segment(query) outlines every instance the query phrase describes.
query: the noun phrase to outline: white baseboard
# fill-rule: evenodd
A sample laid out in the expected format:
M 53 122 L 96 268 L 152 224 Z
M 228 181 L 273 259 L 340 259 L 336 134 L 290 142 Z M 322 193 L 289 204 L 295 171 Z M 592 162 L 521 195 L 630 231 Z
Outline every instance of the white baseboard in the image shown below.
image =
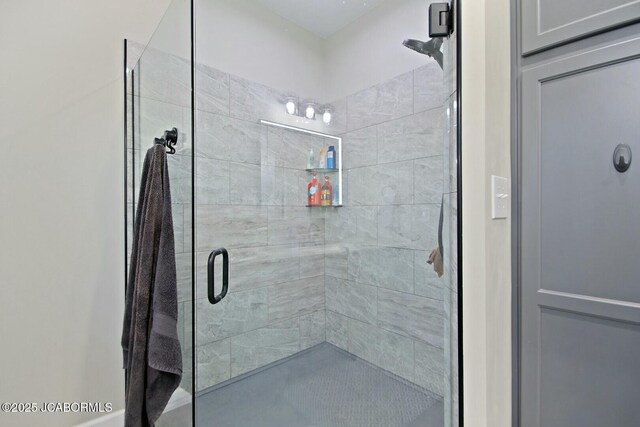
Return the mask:
M 84 423 L 76 425 L 75 427 L 122 427 L 124 424 L 124 409 L 123 409 L 94 419 Z M 179 387 L 173 394 L 164 411 L 167 412 L 187 404 L 191 404 L 191 394 Z
M 124 424 L 124 409 L 117 411 L 97 418 L 81 424 L 76 425 L 75 427 L 122 427 Z

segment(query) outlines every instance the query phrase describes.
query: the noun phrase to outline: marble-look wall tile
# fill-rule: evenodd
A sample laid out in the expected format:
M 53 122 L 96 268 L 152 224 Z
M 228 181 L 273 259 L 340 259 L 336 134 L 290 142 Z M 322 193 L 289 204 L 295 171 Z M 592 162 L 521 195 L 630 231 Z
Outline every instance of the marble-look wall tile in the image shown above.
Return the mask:
M 230 167 L 229 162 L 220 160 L 198 157 L 195 158 L 196 166 L 196 203 L 200 204 L 215 205 L 224 205 L 229 204 L 230 190 Z
M 268 216 L 270 221 L 284 220 L 289 219 L 305 219 L 309 220 L 318 219 L 325 219 L 325 211 L 321 209 L 310 209 L 307 207 L 297 205 L 299 206 L 268 206 Z
M 443 278 L 439 278 L 434 270 L 432 265 L 427 264 L 428 255 L 430 254 L 430 251 L 414 251 L 414 268 L 415 294 L 437 300 L 443 300 L 443 289 L 445 285 Z
M 347 97 L 347 130 L 353 130 L 395 119 L 401 117 L 409 115 L 413 113 L 413 72 L 408 72 L 382 83 Z
M 316 276 L 318 277 L 306 278 L 291 282 L 283 283 L 269 287 L 268 294 L 268 311 L 269 321 L 272 322 L 317 311 L 325 307 L 324 276 Z
M 377 148 L 378 152 L 378 163 L 384 163 L 428 157 L 442 154 L 443 147 L 442 143 L 443 139 L 442 122 L 443 110 L 441 108 L 427 111 L 384 123 L 378 126 Z
M 325 341 L 326 337 L 325 332 L 325 322 L 326 314 L 325 310 L 320 310 L 313 313 L 306 315 L 300 317 L 300 338 L 301 350 L 312 347 Z
M 178 253 L 175 258 L 176 262 L 177 293 L 179 302 L 185 301 L 193 299 L 192 292 L 192 256 L 190 252 L 185 253 Z
M 372 324 L 376 324 L 377 302 L 376 294 L 377 288 L 373 286 L 365 285 L 346 280 L 336 278 L 326 275 L 325 280 L 326 304 L 328 309 L 337 313 Z
M 217 247 L 224 247 L 229 248 L 262 246 L 267 244 L 267 206 L 227 206 L 201 205 L 196 208 L 197 232 L 197 251 L 209 251 Z
M 379 365 L 380 330 L 374 325 L 356 320 L 352 319 L 349 319 L 348 326 L 348 351 L 353 354 L 375 365 Z
M 201 111 L 196 111 L 196 130 L 197 134 L 196 155 L 203 157 L 259 165 L 267 148 L 267 131 L 266 127 L 256 122 L 246 121 Z
M 295 318 L 271 325 L 240 335 L 231 338 L 231 376 L 233 377 L 258 368 L 296 353 L 300 350 L 300 341 L 299 318 Z
M 196 109 L 209 112 L 229 115 L 230 106 L 229 95 L 229 75 L 225 73 L 203 64 L 196 64 L 196 80 L 195 84 L 196 98 Z
M 323 244 L 318 245 L 302 245 L 297 247 L 297 253 L 299 257 L 299 265 L 300 267 L 299 272 L 301 278 L 320 276 L 325 275 L 325 248 Z
M 262 169 L 260 165 L 249 164 L 245 163 L 230 163 L 230 203 L 242 205 L 260 205 L 262 201 Z
M 414 373 L 414 351 L 412 339 L 387 331 L 381 329 L 376 326 L 353 319 L 348 319 L 347 339 L 349 352 L 383 369 L 410 381 L 413 381 Z
M 351 245 L 375 245 L 378 241 L 378 212 L 379 208 L 376 206 L 346 206 L 346 207 L 333 210 L 327 212 L 326 219 L 325 242 L 328 243 L 342 242 Z
M 443 349 L 419 341 L 415 341 L 415 383 L 441 396 L 444 396 L 445 381 L 449 380 L 445 378 L 443 365 L 444 363 Z
M 139 93 L 141 97 L 153 99 L 168 103 L 186 107 L 191 106 L 191 67 L 190 60 L 182 58 L 152 47 L 147 47 L 140 58 L 137 68 L 137 73 L 139 85 Z M 190 53 L 186 50 L 185 54 Z
M 371 126 L 347 133 L 343 137 L 343 169 L 348 169 L 365 166 L 377 165 L 377 126 Z
M 378 293 L 378 325 L 382 328 L 403 335 L 415 338 L 441 348 L 444 344 L 443 315 L 443 303 L 441 301 L 379 288 Z
M 184 233 L 183 237 L 184 251 L 189 253 L 192 252 L 193 235 L 193 229 L 192 225 L 193 217 L 193 203 L 186 203 L 182 205 L 184 224 Z
M 433 157 L 423 158 L 414 160 L 414 201 L 416 204 L 441 203 L 443 191 L 443 173 L 444 167 L 443 160 L 443 156 L 435 156 Z
M 326 341 L 346 351 L 348 351 L 349 340 L 348 339 L 349 318 L 329 310 L 326 310 Z
M 190 156 L 186 156 L 174 154 L 167 157 L 167 161 L 169 176 L 172 203 L 181 204 L 192 203 L 192 165 Z
M 299 252 L 297 246 L 286 245 L 280 246 L 249 248 L 240 248 L 229 251 L 229 276 L 233 286 L 228 290 L 232 292 L 239 291 L 296 280 L 300 277 L 299 272 Z
M 355 248 L 349 251 L 348 258 L 348 279 L 359 283 L 372 285 L 385 288 L 409 293 L 413 293 L 414 289 L 414 278 L 413 274 L 414 258 L 413 251 L 407 249 L 389 248 L 373 246 L 375 247 L 365 247 Z
M 445 98 L 445 91 L 443 85 L 443 72 L 436 61 L 431 61 L 427 64 L 414 70 L 414 112 L 419 112 L 442 106 Z
M 268 245 L 294 244 L 311 244 L 316 245 L 324 243 L 325 227 L 325 220 L 321 218 L 298 217 L 296 218 L 274 219 L 269 218 L 268 229 Z
M 403 378 L 410 381 L 414 381 L 414 350 L 413 341 L 409 338 L 381 329 L 379 329 L 379 335 L 378 366 Z
M 437 246 L 437 241 L 440 205 L 428 204 L 426 205 L 414 205 L 380 206 L 378 216 L 378 237 L 380 246 L 386 246 L 406 248 L 426 250 L 431 250 Z
M 225 338 L 236 336 L 247 331 L 262 327 L 268 324 L 268 295 L 266 287 L 249 291 L 230 293 L 219 303 L 213 307 L 207 299 L 200 299 L 195 303 L 198 315 L 197 328 L 197 334 L 198 344 L 205 344 Z
M 351 205 L 379 205 L 402 204 L 409 204 L 413 203 L 413 161 L 406 161 L 381 165 L 371 166 L 352 169 L 348 171 L 350 185 L 348 190 L 347 199 Z
M 348 277 L 348 259 L 350 250 L 348 246 L 336 243 L 332 244 L 325 244 L 325 255 L 324 259 L 325 265 L 325 274 L 331 276 L 338 278 L 347 279 Z
M 309 135 L 290 130 L 268 127 L 268 147 L 266 155 L 262 163 L 296 169 L 306 169 L 310 150 L 313 150 L 316 164 L 319 158 L 319 152 L 322 147 L 326 148 L 330 145 L 335 145 L 335 141 L 330 139 L 317 136 Z
M 228 338 L 197 347 L 197 385 L 198 391 L 200 391 L 229 379 L 231 375 L 231 353 L 230 339 Z
M 230 75 L 230 115 L 236 118 L 243 119 L 248 121 L 257 122 L 261 119 L 275 118 L 283 116 L 284 95 L 276 90 L 267 86 L 252 82 L 242 78 Z
M 283 182 L 281 186 L 283 197 L 283 206 L 304 206 L 308 203 L 307 190 L 307 186 L 311 179 L 311 176 L 306 171 L 284 168 L 283 171 Z

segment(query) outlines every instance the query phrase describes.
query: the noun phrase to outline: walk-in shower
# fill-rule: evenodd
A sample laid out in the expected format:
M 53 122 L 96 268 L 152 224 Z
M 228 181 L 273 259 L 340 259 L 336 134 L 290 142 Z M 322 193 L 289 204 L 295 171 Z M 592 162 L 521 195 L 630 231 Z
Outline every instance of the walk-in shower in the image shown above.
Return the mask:
M 143 152 L 167 129 L 177 128 L 175 154 L 168 156 L 178 285 L 179 329 L 183 363 L 182 382 L 159 421 L 159 426 L 424 426 L 451 427 L 459 425 L 458 150 L 457 32 L 424 43 L 407 38 L 426 33 L 429 1 L 406 0 L 354 2 L 314 0 L 305 3 L 268 0 L 174 0 L 147 46 L 127 41 L 127 114 L 127 241 L 131 243 Z M 375 56 L 371 54 L 371 40 L 376 40 Z

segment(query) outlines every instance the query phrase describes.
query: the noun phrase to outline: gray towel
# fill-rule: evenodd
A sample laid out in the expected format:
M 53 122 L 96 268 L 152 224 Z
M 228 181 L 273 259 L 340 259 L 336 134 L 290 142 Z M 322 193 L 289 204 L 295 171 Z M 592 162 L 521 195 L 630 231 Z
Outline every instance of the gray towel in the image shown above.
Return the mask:
M 172 394 L 180 383 L 182 372 L 182 359 L 180 345 L 177 334 L 177 316 L 178 312 L 174 238 L 166 152 L 163 145 L 154 145 L 146 154 L 141 179 L 141 185 L 135 223 L 129 275 L 126 294 L 126 303 L 122 339 L 123 356 L 126 375 L 125 398 L 125 427 L 152 427 L 162 413 Z

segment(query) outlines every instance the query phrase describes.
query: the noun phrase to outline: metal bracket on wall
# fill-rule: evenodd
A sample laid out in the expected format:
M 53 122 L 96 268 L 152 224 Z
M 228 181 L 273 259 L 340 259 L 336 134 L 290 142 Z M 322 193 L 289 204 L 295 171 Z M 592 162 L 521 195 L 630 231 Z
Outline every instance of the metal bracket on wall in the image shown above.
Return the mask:
M 451 20 L 452 15 L 451 10 L 452 6 L 448 3 L 433 3 L 429 5 L 429 37 L 447 37 L 452 31 L 453 28 Z

